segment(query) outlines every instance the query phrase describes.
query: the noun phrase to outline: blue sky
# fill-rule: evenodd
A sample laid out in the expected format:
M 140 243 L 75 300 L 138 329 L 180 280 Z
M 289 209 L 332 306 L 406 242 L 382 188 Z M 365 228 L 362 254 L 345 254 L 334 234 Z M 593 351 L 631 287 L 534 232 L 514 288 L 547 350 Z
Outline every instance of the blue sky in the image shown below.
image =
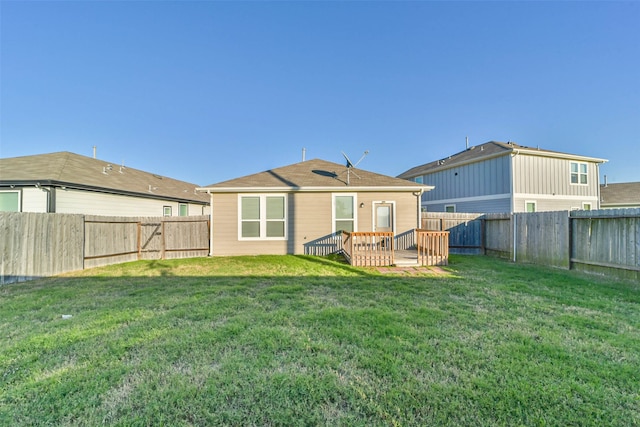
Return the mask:
M 342 162 L 342 150 L 355 161 L 369 151 L 360 168 L 393 176 L 415 166 L 464 150 L 466 136 L 471 146 L 494 140 L 607 159 L 600 172 L 611 182 L 640 181 L 640 2 L 331 2 L 13 1 L 1 0 L 0 158 L 63 151 L 91 156 L 93 145 L 102 160 L 205 185 L 301 161 L 303 147 L 307 157 Z

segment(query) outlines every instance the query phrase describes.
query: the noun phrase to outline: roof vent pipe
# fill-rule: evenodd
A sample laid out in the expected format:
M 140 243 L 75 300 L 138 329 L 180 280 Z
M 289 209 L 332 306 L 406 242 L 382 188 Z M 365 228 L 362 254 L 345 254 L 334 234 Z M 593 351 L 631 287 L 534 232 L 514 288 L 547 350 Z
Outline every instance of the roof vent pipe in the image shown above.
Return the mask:
M 466 143 L 466 148 L 468 151 L 469 147 L 469 141 L 468 137 L 469 136 L 465 137 Z
M 306 148 L 302 148 L 302 160 L 304 163 L 306 156 Z
M 97 148 L 95 145 L 91 148 L 93 148 L 93 158 L 96 159 L 96 148 Z
M 607 187 L 608 185 L 607 175 L 605 173 L 604 178 L 604 187 Z

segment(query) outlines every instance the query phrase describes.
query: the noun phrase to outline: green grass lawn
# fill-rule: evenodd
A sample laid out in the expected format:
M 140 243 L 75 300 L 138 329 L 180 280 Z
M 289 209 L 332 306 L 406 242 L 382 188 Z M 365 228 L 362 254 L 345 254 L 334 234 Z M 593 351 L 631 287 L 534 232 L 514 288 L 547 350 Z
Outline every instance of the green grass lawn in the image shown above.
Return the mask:
M 388 275 L 373 269 L 356 269 L 331 258 L 272 256 L 136 262 L 95 269 L 58 277 L 0 287 L 0 426 L 39 425 L 74 426 L 104 425 L 139 426 L 236 425 L 240 426 L 303 425 L 417 425 L 640 426 L 640 286 L 565 271 L 518 265 L 486 257 L 452 257 L 445 274 Z

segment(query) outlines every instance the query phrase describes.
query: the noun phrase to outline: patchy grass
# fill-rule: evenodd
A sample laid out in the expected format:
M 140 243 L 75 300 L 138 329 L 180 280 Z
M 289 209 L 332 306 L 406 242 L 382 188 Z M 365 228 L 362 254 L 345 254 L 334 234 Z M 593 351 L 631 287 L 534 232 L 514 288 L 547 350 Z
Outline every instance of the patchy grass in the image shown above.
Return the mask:
M 437 274 L 392 275 L 373 269 L 356 269 L 330 258 L 267 256 L 138 262 L 95 269 L 49 279 L 0 287 L 0 425 L 122 426 L 163 425 L 181 426 L 210 425 L 525 425 L 640 426 L 640 286 L 482 257 L 452 257 L 452 264 Z

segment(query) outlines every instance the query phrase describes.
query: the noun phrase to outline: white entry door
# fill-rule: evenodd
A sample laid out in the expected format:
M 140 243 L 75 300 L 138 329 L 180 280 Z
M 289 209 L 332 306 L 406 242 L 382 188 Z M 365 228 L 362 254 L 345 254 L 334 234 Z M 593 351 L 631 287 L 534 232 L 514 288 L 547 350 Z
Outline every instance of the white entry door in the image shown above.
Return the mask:
M 393 232 L 393 203 L 375 203 L 374 207 L 375 223 L 375 231 L 380 232 Z

